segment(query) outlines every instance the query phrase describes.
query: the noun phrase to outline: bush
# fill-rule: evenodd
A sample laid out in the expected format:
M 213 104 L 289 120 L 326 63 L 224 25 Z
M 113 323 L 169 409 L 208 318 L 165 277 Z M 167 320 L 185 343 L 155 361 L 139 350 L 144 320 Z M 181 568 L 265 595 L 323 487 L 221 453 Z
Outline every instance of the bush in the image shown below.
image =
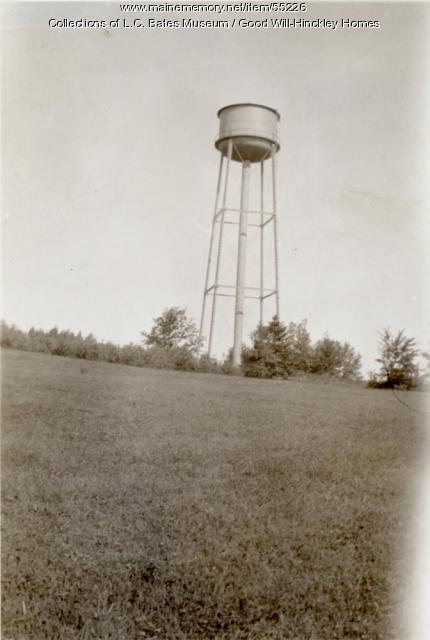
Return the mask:
M 217 360 L 211 357 L 206 354 L 201 355 L 197 361 L 197 370 L 202 373 L 222 373 L 222 365 L 219 364 Z
M 346 342 L 342 344 L 338 341 L 330 339 L 327 335 L 320 339 L 313 348 L 310 369 L 312 373 L 321 374 L 329 374 L 340 379 L 360 379 L 361 356 Z
M 169 350 L 168 352 L 173 362 L 175 370 L 186 371 L 196 371 L 198 367 L 198 361 L 194 354 L 190 352 L 187 348 L 176 347 Z
M 376 388 L 401 388 L 410 389 L 417 386 L 420 378 L 419 370 L 416 360 L 419 352 L 416 348 L 416 344 L 415 339 L 405 337 L 403 329 L 394 334 L 387 328 L 382 331 L 380 338 L 379 347 L 380 357 L 376 360 L 381 365 L 379 373 L 372 372 L 367 385 Z

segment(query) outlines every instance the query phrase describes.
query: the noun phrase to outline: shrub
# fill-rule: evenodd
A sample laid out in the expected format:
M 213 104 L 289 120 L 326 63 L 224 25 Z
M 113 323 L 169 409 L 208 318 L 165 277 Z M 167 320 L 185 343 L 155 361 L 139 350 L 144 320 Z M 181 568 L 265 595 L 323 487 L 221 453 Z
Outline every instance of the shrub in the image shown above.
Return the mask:
M 416 348 L 416 343 L 414 338 L 407 338 L 404 334 L 404 330 L 399 331 L 394 335 L 389 328 L 383 330 L 380 338 L 379 347 L 380 357 L 376 360 L 381 366 L 379 372 L 371 374 L 370 385 L 376 386 L 380 388 L 388 388 L 401 387 L 409 389 L 417 386 L 419 378 L 419 370 L 416 360 L 419 352 Z

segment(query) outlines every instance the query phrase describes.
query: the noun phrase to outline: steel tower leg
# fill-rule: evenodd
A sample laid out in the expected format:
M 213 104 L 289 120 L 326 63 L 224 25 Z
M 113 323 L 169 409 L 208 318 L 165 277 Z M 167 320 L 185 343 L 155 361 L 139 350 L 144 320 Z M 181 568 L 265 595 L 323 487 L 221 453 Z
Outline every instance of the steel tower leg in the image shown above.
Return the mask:
M 209 283 L 210 272 L 212 259 L 213 247 L 215 233 L 216 221 L 218 210 L 218 205 L 220 193 L 222 175 L 224 159 L 224 157 L 221 153 L 220 159 L 217 184 L 215 200 L 215 205 L 210 240 L 207 266 L 206 271 L 205 281 L 201 315 L 199 335 L 199 341 L 198 352 L 200 352 L 202 346 L 205 315 L 207 296 L 208 295 L 207 291 Z
M 215 319 L 215 315 L 219 281 L 219 275 L 222 251 L 222 246 L 224 225 L 225 211 L 227 200 L 228 187 L 229 173 L 231 161 L 233 145 L 233 141 L 230 137 L 228 145 L 227 160 L 224 185 L 224 189 L 222 207 L 220 219 L 220 229 L 219 234 L 217 255 L 213 293 L 213 300 L 211 314 L 210 328 L 208 344 L 208 356 L 211 357 Z
M 242 165 L 242 176 L 241 193 L 238 250 L 237 268 L 236 291 L 235 316 L 234 331 L 233 358 L 233 362 L 234 366 L 240 366 L 241 362 L 242 337 L 243 333 L 244 300 L 245 296 L 246 245 L 247 245 L 247 228 L 249 193 L 250 169 L 250 161 L 245 161 Z
M 276 148 L 273 143 L 271 152 L 272 164 L 272 178 L 273 200 L 273 208 L 274 240 L 275 273 L 276 307 L 276 314 L 279 319 L 280 308 L 279 310 L 279 281 L 278 258 L 278 248 L 277 225 L 277 209 L 276 186 Z
M 261 213 L 260 220 L 260 325 L 263 326 L 263 316 L 264 294 L 264 212 L 264 164 L 261 160 L 260 167 L 260 209 Z

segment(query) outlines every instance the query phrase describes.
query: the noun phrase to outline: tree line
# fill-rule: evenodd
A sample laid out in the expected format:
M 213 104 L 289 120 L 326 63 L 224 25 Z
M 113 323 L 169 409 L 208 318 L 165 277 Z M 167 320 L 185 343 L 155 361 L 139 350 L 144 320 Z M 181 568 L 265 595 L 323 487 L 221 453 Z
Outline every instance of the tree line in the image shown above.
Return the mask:
M 294 376 L 325 374 L 335 379 L 361 381 L 361 356 L 349 343 L 337 341 L 326 335 L 312 343 L 306 321 L 285 324 L 276 316 L 267 324 L 259 325 L 251 335 L 251 343 L 242 347 L 242 366 L 238 371 L 232 364 L 231 350 L 222 362 L 201 354 L 202 348 L 196 326 L 186 315 L 186 310 L 178 307 L 170 307 L 155 319 L 149 332 L 141 331 L 142 342 L 123 345 L 99 341 L 91 334 L 85 336 L 56 328 L 46 331 L 32 328 L 27 332 L 1 321 L 1 347 L 10 348 L 141 367 L 215 373 L 236 373 L 249 377 L 285 379 Z M 430 370 L 430 352 L 423 352 L 418 349 L 414 339 L 406 337 L 403 331 L 394 333 L 389 329 L 384 329 L 380 336 L 378 364 L 380 370 L 370 373 L 367 382 L 368 386 L 375 388 L 414 388 L 422 385 L 428 377 Z M 427 361 L 427 369 L 423 371 L 416 362 L 420 355 Z
M 285 324 L 275 316 L 268 324 L 258 326 L 251 336 L 251 346 L 242 348 L 242 369 L 245 376 L 268 378 L 287 378 L 294 375 L 313 374 L 328 374 L 339 379 L 360 380 L 361 357 L 348 342 L 342 343 L 326 335 L 315 343 L 312 344 L 305 319 L 299 323 L 292 322 Z
M 175 307 L 168 310 L 155 320 L 155 324 L 150 333 L 142 332 L 142 342 L 119 345 L 109 341 L 99 341 L 91 334 L 85 336 L 68 330 L 60 330 L 56 327 L 46 331 L 32 327 L 29 331 L 24 331 L 15 326 L 1 321 L 0 347 L 30 351 L 94 361 L 101 361 L 132 366 L 205 372 L 228 373 L 232 367 L 227 363 L 220 363 L 204 355 L 200 356 L 197 353 L 198 334 L 192 322 L 186 318 L 185 311 Z

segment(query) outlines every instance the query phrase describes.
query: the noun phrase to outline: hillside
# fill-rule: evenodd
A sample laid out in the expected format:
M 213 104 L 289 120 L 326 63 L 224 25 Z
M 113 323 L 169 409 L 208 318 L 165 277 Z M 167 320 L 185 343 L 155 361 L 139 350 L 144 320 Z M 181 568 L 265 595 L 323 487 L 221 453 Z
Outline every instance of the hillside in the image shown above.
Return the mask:
M 7 350 L 3 355 L 3 640 L 55 638 L 70 639 L 244 639 L 334 640 L 344 638 L 373 639 L 387 637 L 393 612 L 392 598 L 403 580 L 398 574 L 397 559 L 405 532 L 423 435 L 419 414 L 401 405 L 390 392 L 367 390 L 355 385 L 332 385 L 301 381 L 272 381 L 135 368 Z M 401 397 L 418 409 L 422 396 L 411 392 Z

